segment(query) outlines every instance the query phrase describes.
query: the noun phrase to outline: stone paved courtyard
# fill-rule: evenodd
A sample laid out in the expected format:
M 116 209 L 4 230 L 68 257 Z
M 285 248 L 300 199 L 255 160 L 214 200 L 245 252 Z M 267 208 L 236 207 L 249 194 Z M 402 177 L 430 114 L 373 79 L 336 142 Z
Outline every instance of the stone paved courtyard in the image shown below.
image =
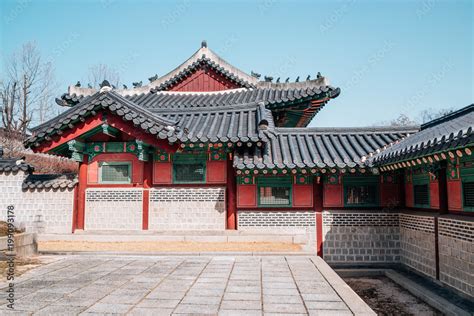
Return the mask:
M 320 258 L 299 256 L 264 256 L 260 257 L 244 256 L 179 257 L 175 256 L 78 256 L 54 257 L 50 263 L 30 271 L 15 280 L 15 313 L 6 308 L 6 292 L 2 289 L 2 304 L 0 314 L 37 315 L 160 315 L 180 314 L 219 315 L 270 315 L 275 314 L 308 315 L 337 315 L 370 314 L 371 310 Z

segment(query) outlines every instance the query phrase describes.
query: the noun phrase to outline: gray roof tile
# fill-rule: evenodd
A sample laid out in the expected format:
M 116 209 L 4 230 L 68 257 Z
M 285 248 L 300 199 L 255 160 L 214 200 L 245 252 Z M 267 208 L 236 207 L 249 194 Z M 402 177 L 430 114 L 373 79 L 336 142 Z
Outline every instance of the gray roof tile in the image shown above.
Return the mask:
M 371 163 L 375 165 L 383 165 L 412 159 L 456 148 L 474 144 L 474 104 L 470 105 L 450 114 L 422 125 L 420 131 L 410 136 L 380 152 L 371 159 Z
M 24 190 L 33 189 L 51 189 L 55 190 L 62 189 L 72 189 L 77 185 L 78 181 L 77 175 L 73 174 L 30 174 L 24 181 L 22 187 Z
M 0 173 L 9 172 L 15 172 L 19 171 L 30 172 L 34 169 L 22 159 L 9 158 L 5 158 L 3 157 L 4 153 L 3 149 L 0 145 Z
M 264 148 L 260 149 L 256 147 L 237 149 L 234 159 L 234 166 L 239 169 L 247 169 L 256 167 L 260 169 L 287 168 L 326 168 L 365 167 L 364 157 L 374 153 L 382 147 L 396 141 L 417 130 L 415 127 L 392 128 L 369 127 L 367 128 L 277 128 L 268 133 L 269 141 L 264 144 Z
M 271 111 L 266 108 L 263 102 L 254 102 L 224 107 L 204 107 L 199 106 L 181 109 L 173 108 L 146 109 L 137 105 L 133 101 L 113 92 L 104 92 L 84 99 L 76 106 L 63 113 L 57 117 L 33 129 L 33 135 L 24 143 L 30 147 L 54 135 L 59 129 L 72 128 L 76 123 L 95 112 L 103 109 L 107 109 L 120 116 L 127 121 L 131 121 L 140 128 L 162 139 L 167 139 L 171 142 L 255 142 L 268 139 L 259 126 L 264 125 L 269 129 L 273 129 L 274 125 Z

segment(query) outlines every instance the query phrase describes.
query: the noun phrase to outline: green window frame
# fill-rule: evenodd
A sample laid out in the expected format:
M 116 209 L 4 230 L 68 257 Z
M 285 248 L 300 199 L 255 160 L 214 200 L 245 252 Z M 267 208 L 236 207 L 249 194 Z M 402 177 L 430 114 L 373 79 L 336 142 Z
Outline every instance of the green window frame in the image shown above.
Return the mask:
M 127 184 L 131 183 L 132 171 L 132 163 L 128 161 L 119 161 L 109 162 L 103 161 L 105 162 L 99 162 L 99 183 L 104 184 Z M 118 179 L 114 180 L 110 179 L 110 180 L 106 178 L 113 175 L 113 168 L 110 168 L 109 175 L 103 174 L 107 171 L 108 167 L 113 167 L 123 166 L 126 168 L 122 168 L 121 171 L 127 170 L 127 172 L 123 179 L 119 180 Z M 118 167 L 114 172 L 119 172 Z
M 418 172 L 413 175 L 413 203 L 414 207 L 421 208 L 430 208 L 431 195 L 430 192 L 429 175 L 425 172 L 418 170 Z M 426 197 L 422 196 L 426 193 Z
M 474 199 L 474 157 L 468 156 L 461 159 L 461 163 L 460 175 L 462 183 L 462 205 L 463 211 L 470 212 L 474 212 L 474 203 L 473 205 Z
M 376 207 L 380 205 L 379 190 L 379 176 L 373 176 L 370 175 L 366 176 L 345 176 L 343 179 L 344 203 L 344 207 Z
M 292 181 L 291 177 L 258 177 L 257 180 L 257 205 L 260 207 L 292 207 Z
M 462 181 L 462 193 L 463 211 L 472 212 L 474 212 L 474 177 L 472 177 Z
M 189 153 L 182 154 L 181 153 L 173 155 L 173 183 L 178 184 L 206 183 L 206 168 L 207 156 L 205 153 L 193 154 L 187 154 Z

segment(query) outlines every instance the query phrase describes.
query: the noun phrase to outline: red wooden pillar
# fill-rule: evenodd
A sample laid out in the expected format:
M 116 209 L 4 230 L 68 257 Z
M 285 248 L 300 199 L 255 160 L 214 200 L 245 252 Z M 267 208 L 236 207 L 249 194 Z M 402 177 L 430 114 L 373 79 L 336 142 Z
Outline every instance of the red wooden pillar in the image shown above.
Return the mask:
M 322 215 L 323 209 L 323 190 L 322 177 L 315 177 L 313 182 L 314 184 L 314 208 L 316 215 L 316 248 L 318 256 L 323 257 L 323 213 Z
M 77 220 L 78 202 L 78 185 L 75 185 L 73 193 L 74 193 L 73 204 L 72 224 L 72 233 L 74 233 L 76 229 L 77 225 Z
M 236 220 L 236 181 L 235 172 L 232 161 L 232 154 L 230 154 L 230 159 L 228 159 L 227 172 L 227 183 L 226 187 L 227 193 L 227 229 L 232 230 L 237 229 Z
M 87 177 L 88 159 L 88 155 L 83 155 L 83 161 L 79 165 L 78 180 L 78 184 L 76 189 L 77 191 L 77 201 L 76 205 L 77 209 L 75 213 L 76 213 L 76 229 L 84 230 L 85 212 L 85 192 L 87 185 Z
M 149 202 L 150 188 L 152 187 L 153 177 L 153 168 L 154 162 L 151 155 L 150 159 L 143 164 L 144 168 L 143 177 L 144 175 L 143 182 L 143 205 L 142 228 L 144 230 L 148 230 L 149 218 Z

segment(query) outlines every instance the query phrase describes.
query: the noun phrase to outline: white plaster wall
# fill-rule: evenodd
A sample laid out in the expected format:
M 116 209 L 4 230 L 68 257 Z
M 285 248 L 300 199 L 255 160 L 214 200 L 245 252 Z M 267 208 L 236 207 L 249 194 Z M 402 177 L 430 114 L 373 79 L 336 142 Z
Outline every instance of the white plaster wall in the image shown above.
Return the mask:
M 58 190 L 48 189 L 22 190 L 22 184 L 27 174 L 21 171 L 16 173 L 0 173 L 0 220 L 7 220 L 7 206 L 12 204 L 15 208 L 15 225 L 21 228 L 25 228 L 27 232 L 50 233 L 72 233 L 72 217 L 73 211 L 74 189 L 68 189 Z
M 226 224 L 226 215 L 225 188 L 215 188 L 162 188 L 150 190 L 149 227 L 150 230 L 225 230 Z
M 143 189 L 131 189 L 94 188 L 92 189 L 86 189 L 85 218 L 85 230 L 142 230 L 143 202 Z

